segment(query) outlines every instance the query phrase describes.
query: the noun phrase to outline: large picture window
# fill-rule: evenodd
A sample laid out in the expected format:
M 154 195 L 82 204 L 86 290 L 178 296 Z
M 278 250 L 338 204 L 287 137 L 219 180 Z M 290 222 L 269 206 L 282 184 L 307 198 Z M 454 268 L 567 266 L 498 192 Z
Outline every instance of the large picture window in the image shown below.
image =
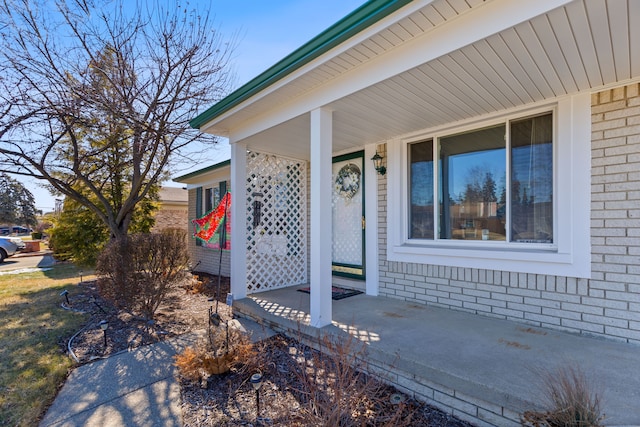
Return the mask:
M 553 243 L 553 117 L 550 113 L 512 120 L 484 128 L 448 135 L 410 144 L 408 148 L 409 172 L 409 239 L 498 241 L 520 243 Z

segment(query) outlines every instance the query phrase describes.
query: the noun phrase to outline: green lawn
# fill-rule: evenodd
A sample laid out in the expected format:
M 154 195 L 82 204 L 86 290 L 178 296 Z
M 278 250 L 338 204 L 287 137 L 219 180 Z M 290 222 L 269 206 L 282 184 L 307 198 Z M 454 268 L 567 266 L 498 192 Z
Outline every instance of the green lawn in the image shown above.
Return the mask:
M 62 300 L 60 293 L 66 288 L 72 296 L 76 292 L 79 279 L 79 271 L 71 264 L 55 265 L 50 271 L 18 274 L 0 274 L 0 358 L 2 365 L 0 372 L 0 426 L 34 426 L 55 397 L 58 389 L 62 384 L 73 364 L 61 345 L 82 326 L 85 321 L 84 315 L 65 310 L 60 307 Z

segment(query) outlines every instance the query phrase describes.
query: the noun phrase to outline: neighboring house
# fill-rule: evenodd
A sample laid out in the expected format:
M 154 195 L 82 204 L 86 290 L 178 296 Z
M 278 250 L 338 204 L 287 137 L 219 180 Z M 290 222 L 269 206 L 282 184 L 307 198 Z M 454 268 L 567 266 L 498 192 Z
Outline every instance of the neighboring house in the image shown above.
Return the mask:
M 159 191 L 159 207 L 155 214 L 155 223 L 152 231 L 158 231 L 169 228 L 178 228 L 187 229 L 186 225 L 188 216 L 188 197 L 187 190 L 183 188 L 167 187 L 161 187 Z
M 231 224 L 237 224 L 232 235 L 231 280 L 235 299 L 260 291 L 304 283 L 311 285 L 311 324 L 320 327 L 331 323 L 331 283 L 342 282 L 364 289 L 369 293 L 563 330 L 640 343 L 640 2 L 594 0 L 488 1 L 413 1 L 371 0 L 191 121 L 193 128 L 230 139 L 232 193 L 236 194 Z M 376 154 L 382 157 L 387 174 L 377 174 L 370 159 Z
M 229 189 L 230 161 L 227 160 L 176 178 L 173 181 L 187 184 L 188 198 L 188 221 L 185 217 L 185 222 L 188 226 L 189 232 L 188 248 L 195 271 L 217 275 L 220 267 L 221 276 L 230 277 L 230 251 L 222 250 L 222 260 L 219 248 L 205 243 L 193 237 L 193 231 L 192 220 L 203 216 L 213 210 L 220 202 L 225 193 Z

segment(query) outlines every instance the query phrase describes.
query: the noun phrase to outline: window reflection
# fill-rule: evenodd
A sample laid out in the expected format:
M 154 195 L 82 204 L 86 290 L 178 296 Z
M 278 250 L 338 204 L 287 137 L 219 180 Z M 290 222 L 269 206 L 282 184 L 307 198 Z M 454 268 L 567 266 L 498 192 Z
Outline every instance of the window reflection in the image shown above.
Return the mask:
M 540 116 L 511 122 L 511 155 L 512 159 L 511 178 L 511 210 L 512 240 L 516 242 L 553 243 L 553 197 L 552 169 L 553 165 L 552 156 L 552 114 L 547 114 Z
M 421 143 L 412 144 L 409 151 L 410 161 L 410 184 L 411 188 L 410 205 L 410 228 L 409 232 L 410 238 L 421 239 L 434 239 L 434 202 L 433 191 L 434 187 L 433 176 L 433 140 L 429 140 Z
M 440 214 L 441 220 L 439 237 L 443 239 L 487 240 L 505 240 L 506 236 L 503 210 L 500 207 L 500 200 L 504 206 L 505 172 L 506 157 L 505 142 L 505 125 L 500 125 L 471 132 L 445 137 L 440 140 Z
M 506 122 L 498 125 L 410 144 L 408 148 L 409 164 L 409 239 L 429 239 L 506 241 L 509 236 L 510 242 L 525 243 L 553 243 L 553 116 L 551 112 L 540 115 Z M 434 153 L 437 153 L 437 182 L 434 184 Z M 435 208 L 436 196 L 438 205 L 437 216 Z M 510 167 L 507 173 L 507 163 Z

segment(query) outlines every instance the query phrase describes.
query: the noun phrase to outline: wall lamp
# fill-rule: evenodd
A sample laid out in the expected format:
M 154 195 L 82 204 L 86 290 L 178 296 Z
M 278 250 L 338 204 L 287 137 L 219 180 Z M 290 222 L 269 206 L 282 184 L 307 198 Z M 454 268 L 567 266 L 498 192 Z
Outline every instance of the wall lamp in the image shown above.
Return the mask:
M 386 167 L 382 165 L 383 161 L 383 157 L 376 151 L 375 155 L 370 159 L 373 161 L 375 170 L 381 175 L 385 175 L 386 173 Z

